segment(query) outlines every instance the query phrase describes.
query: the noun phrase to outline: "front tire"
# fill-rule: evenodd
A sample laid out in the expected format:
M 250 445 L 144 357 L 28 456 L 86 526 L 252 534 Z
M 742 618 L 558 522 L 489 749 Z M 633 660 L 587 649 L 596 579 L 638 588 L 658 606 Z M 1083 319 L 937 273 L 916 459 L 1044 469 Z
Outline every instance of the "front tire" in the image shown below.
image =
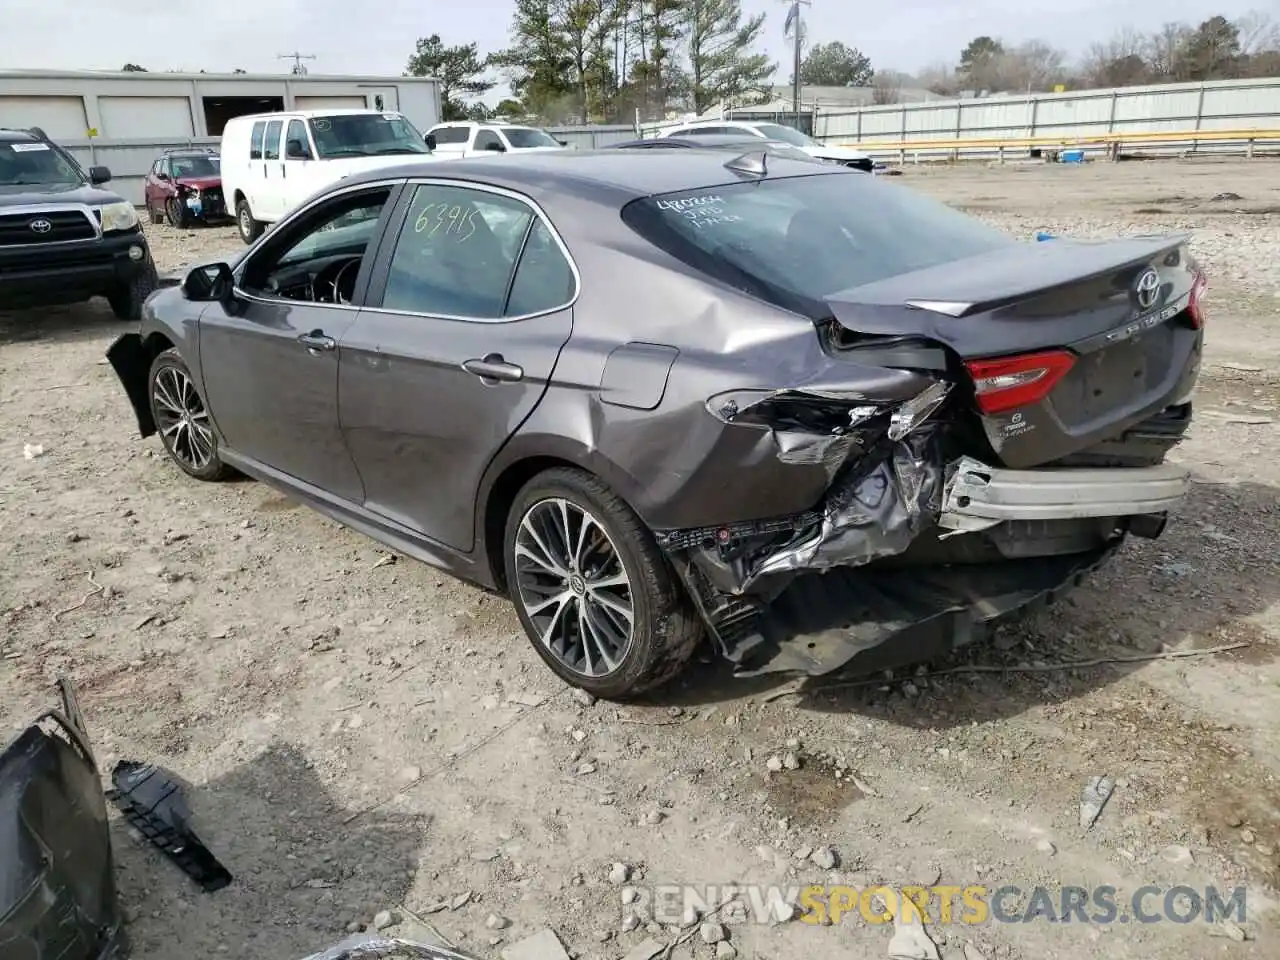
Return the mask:
M 263 234 L 263 223 L 254 218 L 250 207 L 246 199 L 241 199 L 237 204 L 237 224 L 241 238 L 245 244 L 252 244 Z
M 148 375 L 148 395 L 153 420 L 168 455 L 185 473 L 199 480 L 212 481 L 224 479 L 233 471 L 219 459 L 217 440 L 208 412 L 187 366 L 176 349 L 171 348 L 160 353 L 153 362 Z
M 540 473 L 519 492 L 509 515 L 504 538 L 504 561 L 509 591 L 527 635 L 544 662 L 566 682 L 603 698 L 617 700 L 632 698 L 669 680 L 688 662 L 703 634 L 701 623 L 660 549 L 636 514 L 599 479 L 575 468 L 557 468 Z
M 190 219 L 187 209 L 180 199 L 175 197 L 171 197 L 166 202 L 166 214 L 171 225 L 176 228 L 184 229 L 190 225 Z
M 120 320 L 136 322 L 141 320 L 142 308 L 147 298 L 158 286 L 158 279 L 154 265 L 148 263 L 128 284 L 122 285 L 108 293 L 107 299 L 115 316 Z

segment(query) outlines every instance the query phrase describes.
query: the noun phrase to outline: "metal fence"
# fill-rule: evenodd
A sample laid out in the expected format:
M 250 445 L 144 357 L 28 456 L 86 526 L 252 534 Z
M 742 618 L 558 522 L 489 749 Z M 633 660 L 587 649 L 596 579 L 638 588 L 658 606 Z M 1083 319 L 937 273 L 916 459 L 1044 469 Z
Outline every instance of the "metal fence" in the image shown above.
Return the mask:
M 610 144 L 636 139 L 636 134 L 632 126 L 624 125 L 591 125 L 587 126 L 565 126 L 544 128 L 548 133 L 572 147 L 585 150 L 596 149 Z
M 814 135 L 825 141 L 855 144 L 874 150 L 876 144 L 926 142 L 933 153 L 941 140 L 1044 140 L 1049 141 L 1098 140 L 1111 135 L 1280 129 L 1280 78 L 1163 85 L 867 107 L 837 111 L 818 111 Z M 1197 141 L 1196 151 L 1239 150 L 1240 140 L 1204 140 Z M 1148 152 L 1183 150 L 1186 146 L 1167 141 L 1143 147 Z

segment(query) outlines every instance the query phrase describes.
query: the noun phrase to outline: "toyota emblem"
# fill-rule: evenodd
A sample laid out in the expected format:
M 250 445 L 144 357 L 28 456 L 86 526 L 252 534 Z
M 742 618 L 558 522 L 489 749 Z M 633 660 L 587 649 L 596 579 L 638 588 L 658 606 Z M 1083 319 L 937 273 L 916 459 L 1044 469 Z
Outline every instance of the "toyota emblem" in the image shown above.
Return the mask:
M 1160 281 L 1158 273 L 1153 268 L 1148 268 L 1139 277 L 1135 286 L 1135 294 L 1139 308 L 1143 310 L 1150 309 L 1156 302 L 1160 287 Z
M 48 234 L 52 229 L 53 225 L 48 219 L 40 218 L 31 220 L 28 227 L 34 232 L 38 234 Z

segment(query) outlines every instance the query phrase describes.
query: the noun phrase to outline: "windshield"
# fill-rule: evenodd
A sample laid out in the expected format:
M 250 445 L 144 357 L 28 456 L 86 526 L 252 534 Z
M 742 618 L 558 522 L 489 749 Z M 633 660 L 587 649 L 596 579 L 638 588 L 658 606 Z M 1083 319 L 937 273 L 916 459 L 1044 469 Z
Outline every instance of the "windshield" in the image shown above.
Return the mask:
M 623 220 L 644 238 L 707 275 L 782 307 L 819 318 L 830 315 L 824 299 L 846 289 L 1015 244 L 1010 236 L 913 190 L 861 174 L 842 172 L 717 185 L 635 200 L 622 209 Z
M 171 156 L 172 177 L 179 179 L 186 178 L 216 177 L 220 172 L 216 159 L 205 155 L 197 156 Z
M 349 114 L 314 118 L 309 121 L 319 158 L 404 154 L 426 154 L 430 152 L 425 144 L 423 136 L 404 118 L 397 114 Z
M 781 124 L 769 123 L 754 124 L 755 129 L 768 138 L 801 147 L 819 146 L 818 142 L 794 129 Z
M 48 143 L 31 141 L 0 142 L 0 186 L 30 185 L 83 182 L 84 175 L 72 159 Z
M 501 130 L 513 149 L 521 149 L 543 147 L 560 147 L 559 142 L 543 131 L 535 128 L 517 127 L 505 127 Z

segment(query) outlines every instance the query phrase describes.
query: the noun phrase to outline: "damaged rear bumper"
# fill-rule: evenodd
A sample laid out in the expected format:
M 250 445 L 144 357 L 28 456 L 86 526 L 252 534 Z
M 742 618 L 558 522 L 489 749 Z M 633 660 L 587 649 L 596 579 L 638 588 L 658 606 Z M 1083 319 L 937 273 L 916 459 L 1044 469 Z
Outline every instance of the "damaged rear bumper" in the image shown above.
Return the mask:
M 949 468 L 938 525 L 948 530 L 968 532 L 986 529 L 1004 521 L 1076 519 L 1139 516 L 1165 513 L 1185 496 L 1190 483 L 1188 471 L 1172 464 L 1133 468 L 1011 470 L 994 468 L 965 456 Z

